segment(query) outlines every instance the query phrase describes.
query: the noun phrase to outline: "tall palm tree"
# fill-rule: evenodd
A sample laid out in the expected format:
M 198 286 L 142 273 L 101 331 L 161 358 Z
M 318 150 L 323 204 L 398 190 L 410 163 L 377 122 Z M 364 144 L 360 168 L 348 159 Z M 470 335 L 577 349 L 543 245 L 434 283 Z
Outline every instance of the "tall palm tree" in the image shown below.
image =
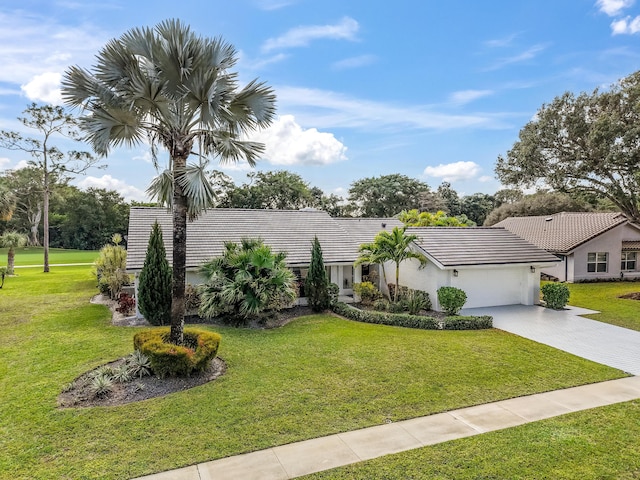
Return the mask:
M 360 245 L 360 254 L 355 264 L 368 263 L 382 264 L 385 279 L 384 262 L 391 261 L 395 263 L 395 284 L 394 301 L 398 301 L 399 285 L 399 277 L 400 265 L 403 261 L 413 258 L 419 260 L 421 266 L 426 265 L 427 260 L 425 256 L 418 252 L 412 250 L 410 246 L 413 241 L 417 239 L 416 235 L 406 233 L 406 228 L 394 227 L 392 231 L 390 232 L 384 230 L 379 232 L 372 243 Z
M 252 130 L 266 127 L 272 122 L 275 112 L 275 96 L 271 88 L 254 80 L 240 90 L 236 73 L 228 71 L 238 61 L 234 47 L 219 38 L 212 39 L 198 36 L 179 20 L 167 20 L 151 28 L 135 28 L 112 40 L 99 53 L 92 72 L 76 66 L 70 68 L 64 75 L 62 92 L 67 105 L 84 107 L 85 114 L 81 119 L 81 126 L 96 153 L 105 156 L 113 146 L 141 144 L 145 137 L 150 141 L 155 162 L 158 147 L 164 147 L 169 153 L 169 167 L 152 182 L 148 192 L 173 210 L 173 266 L 171 327 L 170 342 L 181 344 L 185 306 L 186 222 L 213 205 L 215 191 L 207 177 L 206 167 L 210 158 L 218 157 L 221 162 L 234 162 L 244 159 L 252 166 L 264 149 L 264 145 L 245 139 Z M 187 164 L 187 158 L 193 153 L 197 158 L 197 164 Z
M 23 234 L 13 231 L 7 231 L 2 235 L 0 237 L 0 247 L 8 248 L 7 257 L 7 268 L 6 275 L 14 275 L 15 257 L 15 248 L 19 248 L 25 246 L 27 242 L 27 237 Z

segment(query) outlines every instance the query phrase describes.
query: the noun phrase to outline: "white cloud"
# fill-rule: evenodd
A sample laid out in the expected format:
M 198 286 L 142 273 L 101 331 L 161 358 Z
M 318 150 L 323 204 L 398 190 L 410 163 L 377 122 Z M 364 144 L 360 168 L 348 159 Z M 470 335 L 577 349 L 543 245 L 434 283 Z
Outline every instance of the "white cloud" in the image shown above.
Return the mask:
M 289 54 L 281 53 L 269 56 L 265 58 L 259 59 L 252 59 L 246 56 L 244 52 L 240 51 L 239 56 L 239 70 L 260 70 L 268 66 L 282 62 L 291 56 Z
M 636 16 L 633 20 L 632 18 L 628 16 L 624 18 L 616 21 L 611 22 L 612 35 L 625 34 L 635 34 L 640 32 L 640 16 Z
M 510 46 L 515 38 L 519 35 L 517 34 L 512 34 L 508 36 L 501 38 L 489 40 L 484 42 L 485 45 L 492 48 L 505 47 Z
M 8 158 L 4 157 L 0 157 L 0 171 L 8 168 L 8 167 L 11 162 L 12 161 Z
M 359 25 L 357 21 L 349 17 L 345 17 L 339 22 L 332 25 L 319 25 L 303 26 L 294 28 L 279 37 L 269 39 L 263 44 L 262 49 L 265 53 L 273 50 L 307 46 L 311 41 L 319 39 L 350 40 L 355 40 Z
M 304 129 L 297 123 L 292 115 L 282 115 L 267 129 L 263 130 L 252 136 L 252 140 L 256 140 L 265 144 L 265 152 L 263 156 L 269 163 L 276 165 L 325 165 L 346 160 L 346 147 L 330 133 L 320 132 L 315 128 Z
M 444 181 L 453 182 L 460 180 L 468 180 L 476 178 L 481 173 L 481 166 L 471 161 L 461 161 L 448 164 L 441 164 L 435 167 L 431 166 L 426 167 L 423 174 L 430 177 L 440 178 Z
M 504 67 L 512 64 L 519 63 L 534 59 L 537 55 L 546 49 L 548 45 L 541 44 L 537 44 L 518 54 L 510 57 L 504 58 L 499 60 L 491 66 L 484 70 L 488 71 L 493 70 L 497 70 Z
M 597 0 L 596 5 L 600 11 L 610 16 L 615 16 L 621 13 L 621 11 L 631 6 L 635 3 L 635 0 Z
M 217 166 L 214 166 L 215 169 L 225 172 L 248 172 L 254 169 L 244 160 L 242 160 L 238 162 L 219 163 Z
M 258 0 L 257 3 L 259 8 L 269 11 L 274 10 L 280 9 L 296 3 L 296 0 Z
M 29 167 L 30 166 L 27 160 L 20 160 L 15 166 L 11 167 L 13 170 L 17 170 Z
M 145 193 L 141 190 L 107 174 L 100 177 L 87 176 L 77 183 L 82 189 L 93 188 L 99 188 L 116 191 L 122 195 L 126 201 L 136 200 L 137 201 L 148 201 L 148 198 Z
M 340 128 L 357 128 L 379 131 L 384 128 L 451 129 L 458 129 L 471 127 L 500 128 L 505 127 L 500 114 L 455 115 L 434 111 L 428 106 L 404 106 L 372 101 L 324 90 L 282 86 L 277 86 L 279 109 L 295 116 L 301 124 L 312 124 L 319 128 L 329 129 Z
M 61 75 L 60 73 L 52 72 L 46 72 L 42 74 L 34 76 L 31 81 L 21 86 L 21 89 L 30 100 L 43 102 L 58 105 L 62 105 L 62 98 L 60 89 Z
M 473 101 L 480 98 L 492 95 L 494 92 L 491 90 L 464 90 L 462 91 L 458 91 L 451 94 L 450 98 L 452 102 L 459 105 L 463 105 Z
M 41 16 L 36 13 L 27 13 L 27 10 L 13 11 L 8 14 L 5 9 L 0 16 L 0 82 L 22 85 L 32 81 L 37 75 L 41 75 L 45 72 L 62 72 L 72 63 L 87 65 L 93 62 L 93 56 L 106 42 L 113 35 L 108 35 L 94 25 L 71 26 L 58 24 L 53 17 Z
M 341 70 L 346 69 L 357 68 L 369 65 L 376 61 L 376 57 L 373 55 L 362 55 L 360 56 L 352 57 L 344 59 L 334 63 L 332 66 L 334 69 Z
M 140 160 L 146 163 L 152 163 L 153 160 L 151 152 L 148 149 L 141 154 L 132 157 L 133 160 Z
M 478 180 L 480 183 L 484 183 L 489 182 L 494 180 L 494 178 L 490 176 L 485 175 L 478 178 Z

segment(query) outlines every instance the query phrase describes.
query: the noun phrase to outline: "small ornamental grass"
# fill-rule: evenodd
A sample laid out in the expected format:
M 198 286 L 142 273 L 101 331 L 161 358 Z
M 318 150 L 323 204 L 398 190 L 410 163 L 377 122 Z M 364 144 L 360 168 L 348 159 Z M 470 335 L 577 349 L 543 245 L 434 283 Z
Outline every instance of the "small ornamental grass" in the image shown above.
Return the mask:
M 217 353 L 221 337 L 217 333 L 196 329 L 184 329 L 184 345 L 176 345 L 169 342 L 170 329 L 167 327 L 139 332 L 134 337 L 134 347 L 149 358 L 152 371 L 160 377 L 171 376 L 188 376 L 193 373 L 205 370 Z

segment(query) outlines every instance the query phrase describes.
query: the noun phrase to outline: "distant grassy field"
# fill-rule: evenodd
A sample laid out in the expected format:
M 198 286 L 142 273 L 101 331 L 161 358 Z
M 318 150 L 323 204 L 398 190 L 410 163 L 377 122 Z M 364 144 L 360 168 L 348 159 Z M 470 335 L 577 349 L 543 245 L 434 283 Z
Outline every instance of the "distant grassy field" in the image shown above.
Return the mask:
M 49 261 L 50 265 L 55 264 L 88 263 L 93 263 L 96 259 L 98 255 L 98 251 L 72 250 L 52 248 L 49 253 Z M 25 247 L 16 249 L 15 260 L 15 265 L 18 267 L 24 266 L 43 265 L 43 247 Z M 0 266 L 7 266 L 7 248 L 0 248 Z
M 220 354 L 229 366 L 226 375 L 211 383 L 163 397 L 117 407 L 58 409 L 55 401 L 63 386 L 85 371 L 129 353 L 136 328 L 111 326 L 108 309 L 88 302 L 96 290 L 90 266 L 55 268 L 47 275 L 38 268 L 20 269 L 19 276 L 8 278 L 0 296 L 0 479 L 125 479 L 310 438 L 548 390 L 622 377 L 622 372 L 498 330 L 468 331 L 427 331 L 357 323 L 326 315 L 303 316 L 278 329 L 214 328 L 223 335 Z M 617 441 L 626 442 L 625 424 L 613 435 L 611 449 L 618 448 Z M 453 460 L 459 456 L 454 447 L 447 455 Z M 493 449 L 484 442 L 480 452 Z M 386 478 L 373 474 L 365 478 Z
M 622 295 L 640 291 L 640 282 L 603 282 L 601 283 L 590 283 L 568 284 L 570 291 L 569 304 L 599 311 L 602 313 L 587 316 L 585 317 L 631 329 L 640 331 L 640 300 L 618 298 Z

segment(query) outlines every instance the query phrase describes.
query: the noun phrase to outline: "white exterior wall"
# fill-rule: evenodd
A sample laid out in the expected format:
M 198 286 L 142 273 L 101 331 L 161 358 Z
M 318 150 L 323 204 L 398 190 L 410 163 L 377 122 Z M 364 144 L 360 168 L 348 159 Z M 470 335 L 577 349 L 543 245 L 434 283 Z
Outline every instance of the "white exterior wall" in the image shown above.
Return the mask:
M 566 274 L 568 272 L 568 268 L 569 256 L 563 256 L 559 257 L 562 261 L 553 266 L 543 268 L 542 273 L 558 278 L 560 282 L 567 281 Z
M 441 269 L 430 261 L 425 268 L 419 269 L 419 261 L 411 259 L 402 263 L 400 270 L 400 285 L 427 292 L 435 310 L 441 310 L 437 298 L 437 290 L 443 286 L 450 286 L 462 289 L 467 295 L 467 301 L 464 308 L 470 308 L 517 304 L 531 305 L 539 303 L 540 287 L 540 276 L 541 268 L 534 266 L 535 272 L 531 272 L 531 265 L 505 265 L 460 267 L 456 268 L 458 275 L 454 276 L 454 269 Z M 394 268 L 393 264 L 387 264 L 387 268 Z
M 570 270 L 573 274 L 568 281 L 578 281 L 602 279 L 620 278 L 621 268 L 621 263 L 622 241 L 640 241 L 640 231 L 633 227 L 627 224 L 623 224 L 605 233 L 578 247 L 572 252 L 573 262 L 570 262 Z M 587 272 L 587 265 L 588 253 L 600 253 L 602 252 L 608 253 L 608 259 L 607 272 Z M 625 278 L 640 278 L 640 258 L 636 259 L 636 271 L 632 272 L 623 272 Z

